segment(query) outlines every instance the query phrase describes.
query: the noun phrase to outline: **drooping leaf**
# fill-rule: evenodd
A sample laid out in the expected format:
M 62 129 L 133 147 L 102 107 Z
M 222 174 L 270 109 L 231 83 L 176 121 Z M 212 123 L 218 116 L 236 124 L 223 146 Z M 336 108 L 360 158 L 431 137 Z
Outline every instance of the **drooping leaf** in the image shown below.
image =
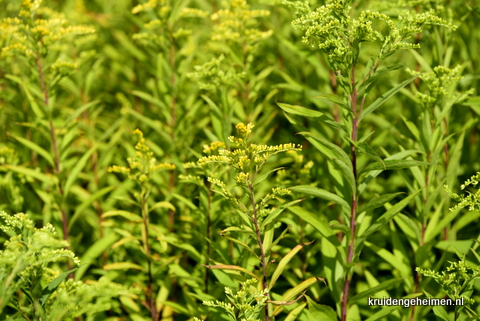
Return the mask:
M 57 289 L 61 284 L 71 273 L 75 272 L 78 268 L 79 267 L 77 267 L 61 274 L 58 276 L 45 287 L 42 291 L 40 301 L 41 306 L 45 306 L 46 303 L 50 297 Z

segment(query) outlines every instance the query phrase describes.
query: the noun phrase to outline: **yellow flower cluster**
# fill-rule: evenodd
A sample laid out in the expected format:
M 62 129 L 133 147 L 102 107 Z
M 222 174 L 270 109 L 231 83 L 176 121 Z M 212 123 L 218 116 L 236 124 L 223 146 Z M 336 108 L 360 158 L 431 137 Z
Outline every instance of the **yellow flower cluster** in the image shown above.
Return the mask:
M 167 163 L 158 163 L 154 157 L 154 154 L 147 145 L 142 130 L 137 129 L 132 132 L 138 137 L 138 141 L 135 147 L 135 157 L 129 158 L 127 159 L 128 163 L 128 167 L 125 167 L 114 165 L 108 168 L 108 172 L 115 172 L 125 174 L 130 178 L 138 182 L 142 185 L 148 183 L 152 175 L 156 172 L 163 170 L 173 170 L 177 167 L 173 164 Z
M 262 31 L 257 28 L 258 23 L 257 23 L 256 19 L 270 15 L 270 12 L 266 10 L 250 10 L 246 0 L 230 0 L 230 9 L 223 9 L 216 12 L 211 15 L 211 20 L 217 22 L 214 29 L 212 40 L 221 41 L 235 42 L 243 46 L 246 45 L 243 49 L 247 52 L 252 51 L 254 44 L 263 39 L 267 38 L 272 34 L 272 30 Z
M 240 123 L 236 125 L 236 129 L 239 136 L 245 137 L 250 135 L 254 126 L 253 124 L 249 123 L 246 125 L 242 123 Z
M 137 5 L 132 10 L 132 14 L 136 14 L 142 12 L 156 8 L 158 6 L 163 6 L 167 3 L 166 2 L 165 0 L 150 0 L 146 3 Z
M 209 153 L 216 151 L 216 150 L 221 148 L 225 148 L 225 144 L 223 142 L 217 141 L 215 142 L 213 142 L 209 145 L 204 145 L 203 148 L 204 146 L 203 152 L 208 154 Z

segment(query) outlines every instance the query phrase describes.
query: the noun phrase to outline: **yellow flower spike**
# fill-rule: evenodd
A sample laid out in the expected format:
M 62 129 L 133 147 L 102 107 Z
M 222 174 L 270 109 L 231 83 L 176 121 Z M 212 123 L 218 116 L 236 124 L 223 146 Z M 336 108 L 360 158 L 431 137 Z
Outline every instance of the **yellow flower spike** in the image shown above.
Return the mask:
M 242 123 L 240 123 L 236 125 L 236 129 L 239 136 L 241 136 L 245 137 L 251 134 L 252 130 L 254 126 L 253 124 L 249 123 L 246 125 Z

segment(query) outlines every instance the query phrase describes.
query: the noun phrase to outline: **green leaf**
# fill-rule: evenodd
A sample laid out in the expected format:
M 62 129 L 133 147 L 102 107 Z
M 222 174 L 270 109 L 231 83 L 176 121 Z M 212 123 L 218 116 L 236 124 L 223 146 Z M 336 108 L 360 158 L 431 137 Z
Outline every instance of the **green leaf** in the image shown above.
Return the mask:
M 261 229 L 271 222 L 286 209 L 293 205 L 302 201 L 304 201 L 301 199 L 299 200 L 295 200 L 283 205 L 279 206 L 270 213 L 268 215 L 262 222 L 260 227 Z
M 339 251 L 344 255 L 342 256 L 346 258 L 344 249 L 341 245 L 335 233 L 331 229 L 326 222 L 322 221 L 316 217 L 311 213 L 305 209 L 297 206 L 294 206 L 289 208 L 291 212 L 298 216 L 311 225 L 328 241 Z
M 405 194 L 402 192 L 398 192 L 400 193 L 385 194 L 370 200 L 366 205 L 360 208 L 357 212 L 358 213 L 369 211 L 382 206 L 390 201 L 397 196 L 401 194 Z
M 104 237 L 99 239 L 89 247 L 87 251 L 83 255 L 81 258 L 82 265 L 80 266 L 78 270 L 75 274 L 75 280 L 81 280 L 84 274 L 92 263 L 98 257 L 105 251 L 111 247 L 120 237 L 114 233 L 108 233 Z
M 358 142 L 356 146 L 357 149 L 358 147 L 358 150 L 371 158 L 379 162 L 383 165 L 384 169 L 386 169 L 386 166 L 382 158 L 365 142 Z
M 430 164 L 431 163 L 413 160 L 386 160 L 385 159 L 384 164 L 380 164 L 376 163 L 368 165 L 368 166 L 361 170 L 361 173 L 373 171 L 378 170 L 392 170 L 408 168 L 418 166 L 422 166 Z
M 79 267 L 72 269 L 69 271 L 63 273 L 58 276 L 45 287 L 42 291 L 40 301 L 41 306 L 44 307 L 47 301 L 50 297 L 57 289 L 61 284 L 71 273 L 75 272 L 78 268 Z
M 373 112 L 386 102 L 386 101 L 403 88 L 415 79 L 418 76 L 414 76 L 406 80 L 395 87 L 391 89 L 375 100 L 372 104 L 365 108 L 359 119 L 359 123 L 368 115 Z
M 337 195 L 327 191 L 313 186 L 305 185 L 299 185 L 301 186 L 290 187 L 289 190 L 300 193 L 302 193 L 318 197 L 325 200 L 333 202 L 343 207 L 346 213 L 350 213 L 351 209 L 350 205 L 342 198 Z
M 440 320 L 447 321 L 453 321 L 453 318 L 449 316 L 446 310 L 441 306 L 434 306 L 432 309 L 436 317 L 437 316 Z
M 69 174 L 64 188 L 64 193 L 65 197 L 67 197 L 70 190 L 70 189 L 80 173 L 86 165 L 89 159 L 99 146 L 98 142 L 84 154 L 78 161 L 72 170 Z
M 361 244 L 372 234 L 384 226 L 396 215 L 414 199 L 422 190 L 418 190 L 418 191 L 410 195 L 398 203 L 393 206 L 386 212 L 381 216 L 369 227 L 365 231 L 358 239 L 356 245 L 357 247 Z
M 315 302 L 308 296 L 304 296 L 307 298 L 308 306 L 309 317 L 308 320 L 311 321 L 315 321 L 319 320 L 326 321 L 336 321 L 338 320 L 337 315 L 335 311 L 332 307 L 326 305 L 322 305 Z
M 332 160 L 335 165 L 335 167 L 339 169 L 343 175 L 343 177 L 349 185 L 351 193 L 356 196 L 356 182 L 352 169 L 345 163 L 341 160 L 337 159 L 332 159 Z
M 285 111 L 285 112 L 310 118 L 313 118 L 320 117 L 324 116 L 324 113 L 306 108 L 301 106 L 285 104 L 286 103 L 281 103 L 277 102 L 277 105 Z
M 107 271 L 112 270 L 126 270 L 135 269 L 144 271 L 146 270 L 142 267 L 136 264 L 129 262 L 116 262 L 118 263 L 114 263 L 108 264 L 103 266 L 103 269 Z
M 362 84 L 359 91 L 359 96 L 362 96 L 362 90 L 364 90 L 366 94 L 367 93 L 373 88 L 375 87 L 374 84 L 378 81 L 380 77 L 394 70 L 398 70 L 404 66 L 401 64 L 397 64 L 387 67 L 383 68 L 377 71 L 372 75 L 363 83 Z
M 98 100 L 97 100 L 84 104 L 84 105 L 80 107 L 75 109 L 75 110 L 67 119 L 64 123 L 63 126 L 64 128 L 68 126 L 71 121 L 72 121 L 79 116 L 84 112 L 90 108 L 100 103 L 102 101 Z
M 258 280 L 260 280 L 260 278 L 250 271 L 247 270 L 241 267 L 233 265 L 201 265 L 209 269 L 229 270 L 231 270 L 245 273 L 257 279 Z
M 52 185 L 57 183 L 58 179 L 56 176 L 40 173 L 42 172 L 38 171 L 32 169 L 19 166 L 11 165 L 1 165 L 5 168 L 26 176 L 29 177 L 37 179 L 44 182 L 48 184 L 52 184 Z
M 45 158 L 52 167 L 55 167 L 55 164 L 53 158 L 49 152 L 48 152 L 44 149 L 30 140 L 19 137 L 13 135 L 9 135 L 28 148 L 33 151 Z
M 127 211 L 121 210 L 112 210 L 102 214 L 102 217 L 105 218 L 117 216 L 120 216 L 132 222 L 142 222 L 142 217 L 138 215 Z
M 380 284 L 374 287 L 357 294 L 349 299 L 349 305 L 350 305 L 360 300 L 371 296 L 379 292 L 392 287 L 392 286 L 404 281 L 404 278 L 395 278 L 383 282 Z
M 286 292 L 285 293 L 282 297 L 280 301 L 289 301 L 295 298 L 301 293 L 303 292 L 318 281 L 319 280 L 325 282 L 324 279 L 317 277 L 312 277 L 308 279 L 297 285 L 291 289 Z M 283 308 L 283 306 L 277 306 L 273 313 L 274 316 L 278 315 L 281 311 Z
M 85 200 L 76 208 L 75 212 L 68 222 L 68 229 L 70 230 L 73 225 L 83 212 L 86 209 L 94 202 L 117 187 L 118 186 L 108 186 L 98 191 L 97 191 L 91 195 Z
M 39 106 L 32 94 L 27 84 L 20 78 L 16 76 L 8 74 L 9 75 L 5 75 L 5 78 L 9 79 L 17 83 L 22 86 L 24 90 L 28 100 L 29 101 L 33 111 L 37 118 L 42 119 L 46 116 L 44 112 Z
M 297 318 L 302 312 L 306 306 L 307 305 L 306 303 L 302 303 L 291 311 L 289 313 L 284 320 L 285 321 L 293 321 L 297 319 Z
M 273 287 L 279 277 L 283 272 L 286 266 L 297 253 L 306 245 L 313 243 L 314 242 L 310 242 L 308 243 L 300 244 L 295 247 L 286 255 L 282 258 L 270 279 L 269 290 Z
M 346 109 L 350 112 L 351 112 L 351 108 L 346 104 L 341 96 L 334 94 L 321 94 L 323 95 L 314 96 L 314 98 L 326 99 L 327 100 L 331 102 L 340 106 L 341 107 Z
M 308 138 L 312 138 L 326 148 L 329 153 L 327 153 L 321 150 L 324 154 L 330 158 L 337 158 L 343 161 L 351 170 L 353 173 L 353 167 L 351 163 L 350 157 L 347 155 L 343 149 L 316 133 L 310 132 L 300 132 L 300 134 Z
M 458 209 L 454 211 L 449 211 L 447 215 L 446 215 L 441 219 L 439 223 L 435 224 L 428 224 L 428 225 L 425 231 L 425 243 L 427 243 L 434 238 L 443 231 L 443 229 L 449 225 L 458 215 L 460 211 L 460 209 Z
M 283 167 L 279 167 L 262 174 L 260 176 L 256 176 L 254 182 L 254 186 L 255 186 L 264 181 L 270 174 L 275 172 L 279 170 L 285 168 Z
M 394 311 L 400 308 L 400 306 L 388 306 L 384 307 L 381 307 L 383 308 L 371 316 L 367 319 L 364 321 L 369 321 L 386 320 L 383 318 L 390 314 Z

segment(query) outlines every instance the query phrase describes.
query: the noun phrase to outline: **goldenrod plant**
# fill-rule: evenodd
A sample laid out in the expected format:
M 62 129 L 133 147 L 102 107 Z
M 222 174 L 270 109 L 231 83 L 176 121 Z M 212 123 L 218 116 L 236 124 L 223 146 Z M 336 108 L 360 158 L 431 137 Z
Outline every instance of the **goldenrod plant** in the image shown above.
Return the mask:
M 243 250 L 248 251 L 257 262 L 260 271 L 258 275 L 248 269 L 249 256 L 241 255 L 240 265 L 236 264 L 230 264 L 213 260 L 213 264 L 205 266 L 209 269 L 240 272 L 256 278 L 248 281 L 250 286 L 254 285 L 260 288 L 250 300 L 256 297 L 257 302 L 255 308 L 245 302 L 241 304 L 237 302 L 232 306 L 227 303 L 203 303 L 209 306 L 217 306 L 225 308 L 232 318 L 243 317 L 249 320 L 255 320 L 259 317 L 265 320 L 273 320 L 282 310 L 283 306 L 295 303 L 302 296 L 296 297 L 310 286 L 317 282 L 320 278 L 313 276 L 293 288 L 282 295 L 281 300 L 271 300 L 270 292 L 283 271 L 296 254 L 306 245 L 311 243 L 299 244 L 291 250 L 281 259 L 271 276 L 269 272 L 272 258 L 276 256 L 273 249 L 289 230 L 285 229 L 278 238 L 274 238 L 277 219 L 285 209 L 301 201 L 295 200 L 288 202 L 284 199 L 292 192 L 288 188 L 276 187 L 267 192 L 259 192 L 256 186 L 278 169 L 274 169 L 266 172 L 262 169 L 269 159 L 277 154 L 290 151 L 300 151 L 302 146 L 291 143 L 276 145 L 260 145 L 249 142 L 254 125 L 239 123 L 236 127 L 237 135 L 228 137 L 229 142 L 238 147 L 232 150 L 221 148 L 222 143 L 214 143 L 204 149 L 208 151 L 215 151 L 217 154 L 201 157 L 195 167 L 203 168 L 209 164 L 223 164 L 235 170 L 234 177 L 235 182 L 231 184 L 224 181 L 218 175 L 208 177 L 207 181 L 211 183 L 213 191 L 222 195 L 232 207 L 232 211 L 236 217 L 231 220 L 233 225 L 220 232 L 222 236 L 237 245 Z M 281 205 L 277 207 L 270 207 L 273 200 L 279 200 Z M 259 301 L 257 293 L 261 293 L 265 298 Z M 264 313 L 260 313 L 259 307 L 264 307 Z M 241 290 L 238 295 L 245 293 Z M 249 286 L 242 284 L 244 288 Z
M 112 298 L 121 295 L 129 295 L 125 288 L 120 285 L 112 283 L 106 278 L 102 278 L 98 281 L 89 283 L 68 279 L 68 275 L 77 270 L 81 262 L 72 251 L 64 249 L 69 245 L 66 241 L 58 239 L 55 229 L 50 223 L 39 229 L 34 227 L 34 222 L 25 214 L 10 215 L 4 212 L 0 212 L 1 223 L 0 229 L 10 237 L 4 244 L 4 248 L 0 252 L 0 278 L 1 282 L 0 303 L 0 317 L 4 320 L 74 320 L 83 315 L 86 320 L 93 320 L 107 310 L 119 307 Z M 60 272 L 56 263 L 67 259 L 74 263 L 74 268 L 68 271 Z
M 379 66 L 388 62 L 388 58 L 400 50 L 419 48 L 420 44 L 408 41 L 416 34 L 421 32 L 424 26 L 433 25 L 455 28 L 452 24 L 436 15 L 434 11 L 412 13 L 407 11 L 397 17 L 366 9 L 357 10 L 353 5 L 353 1 L 333 0 L 316 9 L 311 9 L 307 2 L 300 1 L 284 3 L 295 9 L 298 17 L 292 23 L 293 27 L 304 31 L 303 42 L 324 52 L 326 62 L 331 69 L 342 92 L 317 96 L 342 108 L 342 117 L 329 117 L 318 111 L 298 106 L 278 103 L 292 123 L 328 158 L 336 190 L 342 201 L 330 195 L 323 197 L 336 203 L 342 207 L 342 216 L 338 220 L 346 223 L 335 224 L 336 228 L 340 227 L 345 237 L 345 242 L 330 242 L 340 255 L 344 273 L 343 287 L 334 286 L 334 270 L 331 266 L 328 279 L 336 302 L 338 315 L 342 321 L 346 321 L 348 317 L 349 305 L 354 305 L 349 298 L 354 266 L 361 263 L 360 256 L 363 246 L 370 246 L 367 237 L 390 221 L 397 214 L 414 198 L 419 191 L 411 191 L 411 195 L 391 208 L 374 224 L 359 231 L 359 215 L 365 215 L 366 210 L 382 206 L 395 198 L 399 194 L 381 195 L 362 206 L 360 196 L 372 180 L 385 170 L 398 169 L 421 166 L 428 163 L 405 158 L 408 154 L 397 153 L 384 159 L 367 143 L 372 133 L 368 131 L 362 134 L 360 124 L 369 115 L 375 112 L 393 96 L 414 80 L 418 75 L 404 81 L 372 100 L 370 93 L 379 79 L 402 66 L 392 65 L 383 68 Z M 324 125 L 330 127 L 337 132 L 348 148 L 350 156 L 342 148 L 322 137 L 317 128 L 306 129 L 294 118 L 298 115 L 316 120 L 317 127 Z M 362 53 L 367 43 L 375 43 L 374 49 L 369 51 L 370 60 L 362 59 Z M 303 188 L 304 193 L 318 196 L 327 191 L 311 188 Z M 359 161 L 363 153 L 370 161 Z M 412 273 L 406 270 L 403 276 L 410 277 Z M 323 230 L 322 235 L 327 238 L 330 233 Z M 361 220 L 373 218 L 366 215 Z M 302 216 L 301 211 L 297 211 L 298 216 Z
M 64 14 L 42 5 L 42 0 L 32 1 L 22 1 L 17 16 L 4 18 L 1 23 L 0 29 L 2 40 L 1 56 L 11 67 L 5 76 L 11 83 L 20 88 L 22 100 L 27 101 L 33 116 L 31 123 L 39 127 L 44 133 L 48 133 L 49 147 L 43 147 L 41 143 L 27 138 L 7 133 L 10 137 L 26 147 L 31 151 L 32 165 L 37 166 L 37 155 L 42 157 L 41 165 L 45 163 L 52 169 L 53 175 L 36 174 L 34 169 L 22 166 L 5 165 L 9 170 L 43 182 L 49 188 L 56 188 L 50 195 L 43 195 L 51 199 L 61 214 L 62 229 L 65 240 L 69 240 L 68 221 L 68 214 L 65 204 L 72 181 L 63 174 L 62 157 L 68 143 L 72 138 L 67 136 L 67 145 L 65 139 L 60 139 L 58 133 L 58 127 L 67 127 L 65 122 L 55 124 L 54 120 L 57 113 L 56 99 L 58 95 L 58 88 L 62 78 L 67 77 L 78 69 L 80 60 L 76 62 L 69 51 L 73 49 L 80 55 L 82 46 L 75 44 L 74 39 L 95 33 L 95 29 L 89 26 L 70 24 Z M 27 128 L 32 126 L 28 121 L 24 124 Z M 78 172 L 72 176 L 73 180 Z M 31 135 L 30 129 L 27 134 Z
M 440 273 L 430 269 L 416 268 L 417 272 L 428 278 L 432 278 L 442 289 L 453 303 L 453 311 L 449 314 L 445 308 L 441 306 L 437 306 L 433 308 L 435 315 L 441 320 L 459 320 L 463 310 L 467 320 L 475 320 L 479 318 L 479 314 L 471 307 L 476 303 L 472 296 L 475 288 L 474 281 L 480 278 L 480 256 L 476 251 L 479 244 L 477 238 L 475 246 L 471 248 L 469 253 L 457 253 L 460 259 L 457 261 L 449 261 L 450 265 L 445 270 Z M 445 186 L 445 190 L 453 200 L 459 202 L 449 210 L 457 214 L 459 210 L 466 209 L 469 211 L 478 211 L 480 203 L 479 197 L 480 189 L 472 193 L 469 190 L 466 196 L 456 194 L 450 190 L 448 186 Z M 468 179 L 460 186 L 463 191 L 470 186 L 475 188 L 479 181 L 480 173 L 477 173 L 469 179 Z M 475 263 L 467 257 L 470 252 L 474 254 L 475 260 L 479 263 Z M 429 295 L 426 290 L 430 290 L 428 284 L 424 283 L 425 293 Z
M 175 165 L 168 163 L 157 163 L 153 153 L 147 145 L 142 132 L 138 128 L 133 132 L 137 137 L 138 141 L 135 147 L 135 156 L 127 159 L 128 163 L 128 167 L 124 167 L 115 165 L 109 168 L 109 172 L 127 174 L 128 178 L 136 182 L 140 186 L 141 191 L 135 195 L 136 203 L 140 208 L 141 214 L 141 218 L 137 215 L 123 211 L 110 211 L 103 214 L 103 218 L 118 216 L 127 218 L 132 223 L 136 223 L 141 222 L 141 237 L 131 234 L 122 242 L 117 244 L 117 246 L 123 243 L 139 241 L 142 247 L 142 252 L 146 259 L 146 269 L 140 266 L 135 267 L 141 270 L 146 270 L 147 276 L 145 298 L 142 303 L 147 306 L 150 312 L 152 320 L 158 320 L 159 316 L 155 299 L 156 283 L 154 280 L 155 268 L 152 263 L 154 254 L 151 247 L 151 233 L 150 219 L 149 215 L 151 211 L 148 200 L 151 192 L 153 175 L 158 171 L 175 170 Z M 171 206 L 168 202 L 158 202 L 152 207 Z M 131 268 L 136 265 L 125 261 L 124 268 Z M 117 267 L 122 265 L 117 263 Z
M 42 268 L 42 276 L 27 274 L 40 286 L 28 287 L 18 273 L 7 288 L 0 319 L 42 320 L 173 321 L 275 320 L 400 321 L 468 320 L 480 314 L 478 278 L 470 280 L 461 295 L 470 299 L 468 307 L 403 306 L 372 306 L 369 299 L 394 298 L 408 299 L 445 298 L 455 292 L 416 270 L 460 275 L 465 267 L 469 278 L 478 262 L 479 211 L 473 174 L 479 172 L 480 61 L 479 4 L 477 0 L 300 0 L 94 0 L 0 0 L 0 212 L 24 213 L 35 242 L 22 234 L 22 242 L 9 242 L 13 232 L 0 230 L 0 251 L 8 256 L 8 270 L 20 263 L 12 258 L 41 245 L 38 253 L 75 253 L 81 264 L 68 257 L 48 260 L 30 253 L 24 260 Z M 44 305 L 38 304 L 43 290 L 60 275 L 63 279 Z M 53 226 L 58 233 L 50 245 L 35 241 Z

